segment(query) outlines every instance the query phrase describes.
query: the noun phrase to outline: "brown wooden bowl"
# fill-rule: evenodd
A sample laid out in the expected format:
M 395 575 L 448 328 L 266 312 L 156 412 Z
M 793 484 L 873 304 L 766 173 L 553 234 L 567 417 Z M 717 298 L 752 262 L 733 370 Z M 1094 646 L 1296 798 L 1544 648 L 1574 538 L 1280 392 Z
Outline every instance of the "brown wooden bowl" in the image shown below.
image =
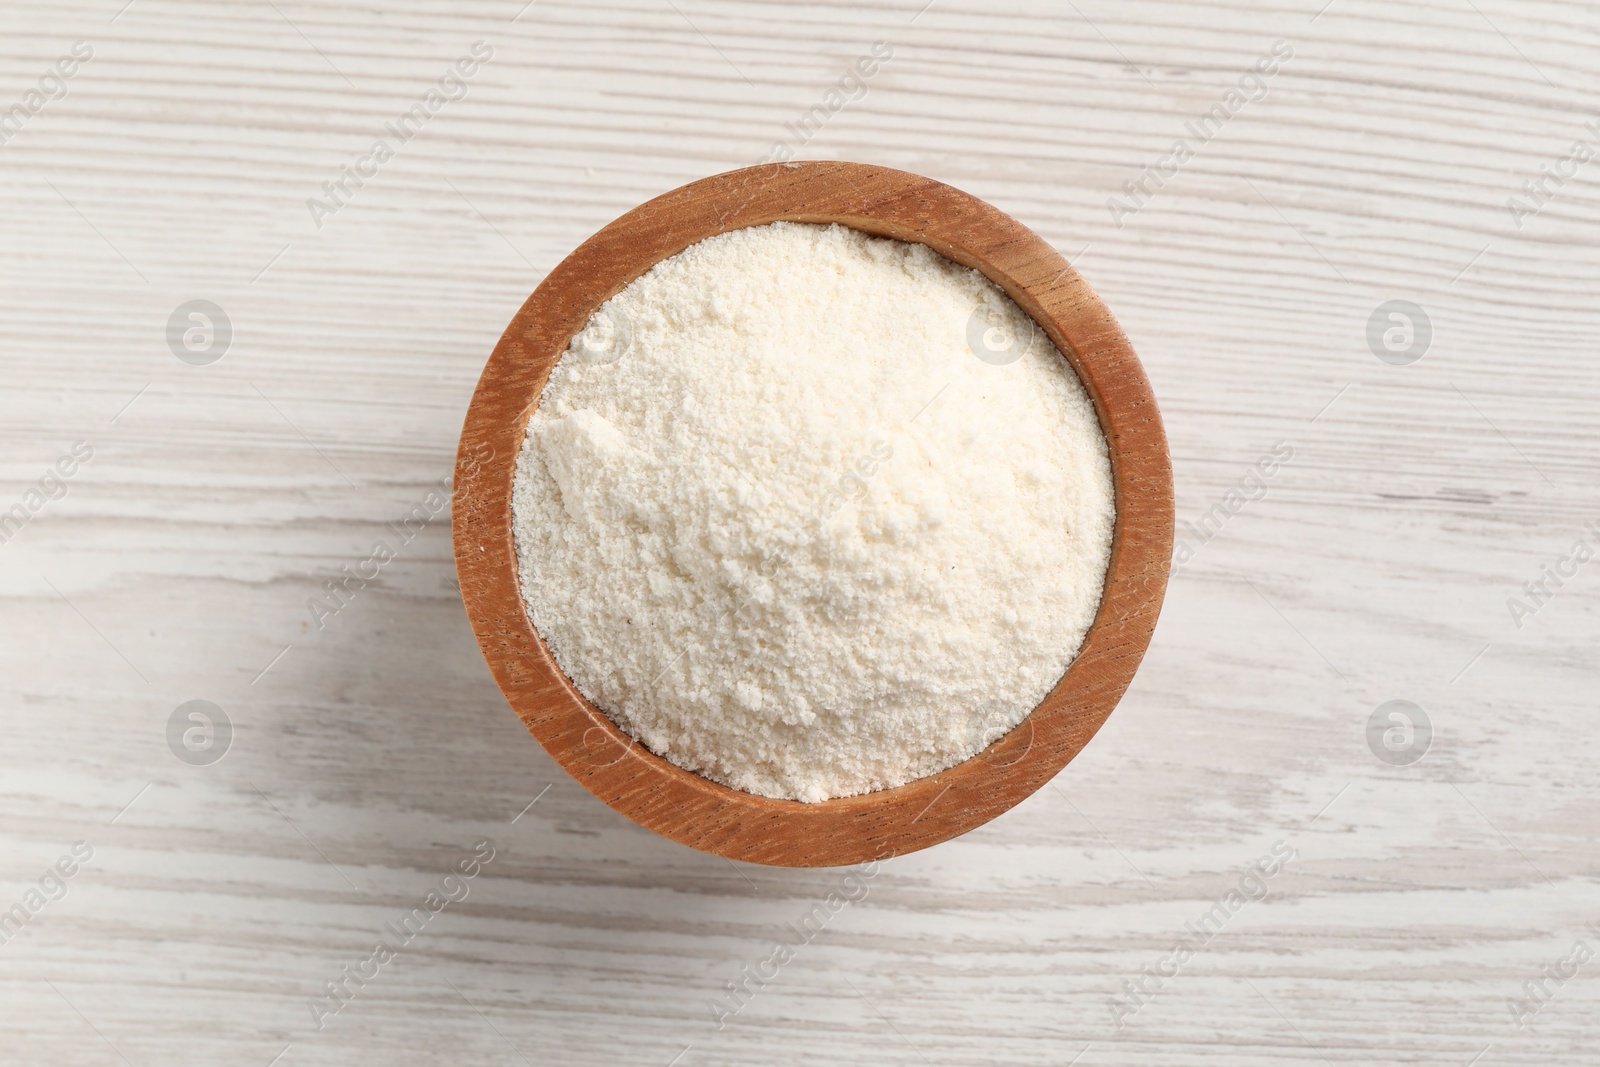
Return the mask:
M 518 311 L 485 366 L 465 421 L 456 464 L 453 509 L 454 547 L 463 600 L 483 654 L 512 708 L 553 758 L 592 793 L 632 820 L 676 841 L 733 859 L 784 866 L 835 866 L 904 854 L 952 838 L 991 820 L 1049 782 L 1092 737 L 1126 690 L 1149 643 L 1165 591 L 1173 537 L 1173 493 L 1167 441 L 1152 390 L 1127 339 L 1097 295 L 1043 239 L 994 207 L 960 190 L 911 173 L 845 162 L 796 162 L 747 168 L 699 180 L 643 204 L 597 232 L 555 268 Z M 1095 405 L 1109 447 L 1116 502 L 1115 531 L 1102 602 L 1077 656 L 1056 686 L 1020 725 L 979 754 L 952 768 L 896 788 L 815 803 L 771 799 L 730 788 L 670 763 L 638 744 L 580 694 L 558 666 L 524 611 L 513 539 L 511 487 L 527 424 L 553 366 L 599 305 L 659 262 L 716 233 L 778 221 L 839 224 L 924 245 L 989 277 L 1029 313 L 1070 361 Z

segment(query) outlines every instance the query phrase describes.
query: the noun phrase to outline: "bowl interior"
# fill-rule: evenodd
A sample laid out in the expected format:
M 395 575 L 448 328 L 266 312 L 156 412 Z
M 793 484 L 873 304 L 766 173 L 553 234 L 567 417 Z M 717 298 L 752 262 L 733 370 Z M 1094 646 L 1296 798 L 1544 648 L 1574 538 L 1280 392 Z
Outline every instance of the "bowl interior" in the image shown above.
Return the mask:
M 962 191 L 908 172 L 841 162 L 769 164 L 713 176 L 665 194 L 620 217 L 580 246 L 530 296 L 501 337 L 478 383 L 460 441 L 455 478 L 453 536 L 463 600 L 484 656 L 513 710 L 557 762 L 595 795 L 640 824 L 688 845 L 739 860 L 787 866 L 834 866 L 899 855 L 948 839 L 990 820 L 1044 785 L 1089 741 L 1126 689 L 1147 647 L 1165 590 L 1173 533 L 1172 480 L 1165 436 L 1150 385 L 1123 333 L 1094 292 L 1048 244 L 1012 218 Z M 1069 360 L 1093 401 L 1109 448 L 1116 505 L 1115 531 L 1101 604 L 1076 658 L 1049 694 L 1015 729 L 960 765 L 892 789 L 809 804 L 747 794 L 686 771 L 640 746 L 578 692 L 556 663 L 524 612 L 512 533 L 511 486 L 525 429 L 556 360 L 600 304 L 662 260 L 716 233 L 778 221 L 844 224 L 866 232 L 921 243 L 989 277 L 1027 312 Z

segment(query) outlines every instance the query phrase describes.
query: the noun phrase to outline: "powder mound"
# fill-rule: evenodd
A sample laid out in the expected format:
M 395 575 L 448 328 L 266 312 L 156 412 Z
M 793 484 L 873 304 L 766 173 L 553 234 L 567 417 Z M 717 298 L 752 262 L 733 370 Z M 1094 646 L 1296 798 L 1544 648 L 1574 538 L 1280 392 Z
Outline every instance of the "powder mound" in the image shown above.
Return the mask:
M 526 610 L 563 672 L 629 735 L 673 763 L 752 794 L 812 802 L 892 787 L 945 769 L 977 753 L 1021 721 L 1062 677 L 1099 606 L 1115 518 L 1108 452 L 1091 403 L 1069 365 L 1024 313 L 990 281 L 920 245 L 870 236 L 844 227 L 778 223 L 720 234 L 664 261 L 609 300 L 554 368 L 519 455 L 513 493 L 515 540 Z

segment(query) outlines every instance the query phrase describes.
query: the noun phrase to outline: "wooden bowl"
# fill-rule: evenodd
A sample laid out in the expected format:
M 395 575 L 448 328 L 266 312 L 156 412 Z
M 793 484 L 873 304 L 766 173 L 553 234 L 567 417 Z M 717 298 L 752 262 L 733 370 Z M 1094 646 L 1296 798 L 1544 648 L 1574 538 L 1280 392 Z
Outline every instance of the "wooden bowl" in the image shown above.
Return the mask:
M 555 268 L 524 304 L 500 339 L 479 381 L 463 428 L 455 472 L 452 535 L 463 600 L 483 654 L 513 710 L 554 759 L 596 796 L 639 824 L 684 844 L 737 860 L 784 866 L 835 866 L 904 854 L 952 838 L 991 820 L 1051 780 L 1092 737 L 1127 688 L 1148 645 L 1165 591 L 1173 537 L 1173 492 L 1166 438 L 1152 390 L 1126 337 L 1095 293 L 1046 242 L 1014 219 L 967 193 L 918 175 L 874 166 L 839 162 L 796 162 L 747 168 L 703 179 L 651 200 L 601 229 Z M 1117 517 L 1102 603 L 1080 651 L 1058 684 L 1019 726 L 965 763 L 897 788 L 816 803 L 770 799 L 730 788 L 676 766 L 636 743 L 580 694 L 558 666 L 524 611 L 513 539 L 512 482 L 526 427 L 553 366 L 600 304 L 664 259 L 711 235 L 779 220 L 842 224 L 867 232 L 922 244 L 989 277 L 1029 313 L 1072 364 L 1095 405 L 1110 452 Z

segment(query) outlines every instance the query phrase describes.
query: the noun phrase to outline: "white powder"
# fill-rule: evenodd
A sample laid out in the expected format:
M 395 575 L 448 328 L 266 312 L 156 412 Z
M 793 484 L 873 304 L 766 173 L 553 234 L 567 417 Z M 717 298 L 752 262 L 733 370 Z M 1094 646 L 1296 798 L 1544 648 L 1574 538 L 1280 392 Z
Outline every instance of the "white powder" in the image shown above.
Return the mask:
M 581 691 L 643 745 L 678 765 L 748 792 L 810 802 L 890 787 L 948 768 L 978 752 L 1022 720 L 1058 681 L 1076 653 L 1099 604 L 1115 520 L 1109 458 L 1092 405 L 1068 364 L 1017 306 L 988 280 L 920 245 L 873 237 L 844 227 L 777 223 L 714 236 L 659 264 L 605 304 L 555 367 L 529 425 L 514 484 L 515 539 L 527 611 L 561 667 Z M 985 351 L 1032 344 L 1014 363 L 985 362 L 969 345 L 969 333 Z

